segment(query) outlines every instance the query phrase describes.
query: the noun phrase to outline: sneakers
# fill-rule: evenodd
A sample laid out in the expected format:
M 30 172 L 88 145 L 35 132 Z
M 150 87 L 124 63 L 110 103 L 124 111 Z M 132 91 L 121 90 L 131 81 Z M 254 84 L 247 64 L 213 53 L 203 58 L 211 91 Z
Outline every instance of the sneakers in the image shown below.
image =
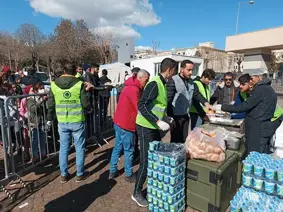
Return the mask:
M 119 176 L 118 172 L 113 172 L 115 173 L 110 173 L 109 176 L 109 180 L 117 178 Z
M 90 173 L 87 171 L 85 172 L 84 173 L 82 176 L 76 176 L 76 182 L 79 183 L 85 180 L 89 177 Z
M 60 181 L 63 185 L 64 184 L 68 182 L 70 178 L 70 176 L 68 175 L 66 176 L 61 176 Z
M 148 207 L 148 203 L 146 199 L 146 198 L 143 197 L 141 193 L 135 193 L 137 194 L 133 194 L 131 198 L 141 207 Z
M 136 176 L 137 175 L 133 174 L 132 175 L 127 177 L 126 175 L 125 180 L 130 183 L 134 183 L 136 180 Z

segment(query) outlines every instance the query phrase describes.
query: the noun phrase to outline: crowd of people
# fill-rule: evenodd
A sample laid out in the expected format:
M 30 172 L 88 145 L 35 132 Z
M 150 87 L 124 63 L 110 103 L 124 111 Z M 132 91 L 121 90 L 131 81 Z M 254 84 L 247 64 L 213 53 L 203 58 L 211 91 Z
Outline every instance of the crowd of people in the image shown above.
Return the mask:
M 234 74 L 230 72 L 224 73 L 224 81 L 219 84 L 213 94 L 210 89 L 210 83 L 215 77 L 215 72 L 211 69 L 204 70 L 201 76 L 194 79 L 191 78 L 194 67 L 194 63 L 189 60 L 182 61 L 179 74 L 177 71 L 177 62 L 169 58 L 167 58 L 162 61 L 159 75 L 150 77 L 149 73 L 145 70 L 141 70 L 136 74 L 131 76 L 127 79 L 118 104 L 114 119 L 116 136 L 115 142 L 110 164 L 110 179 L 115 178 L 119 175 L 117 168 L 118 159 L 124 149 L 124 157 L 125 179 L 130 182 L 135 182 L 134 192 L 132 198 L 140 207 L 147 207 L 148 203 L 146 198 L 142 192 L 147 176 L 149 143 L 153 141 L 160 141 L 165 132 L 170 131 L 171 137 L 171 142 L 178 143 L 184 143 L 188 134 L 190 125 L 192 130 L 209 120 L 207 112 L 211 110 L 215 112 L 220 111 L 231 112 L 228 114 L 233 119 L 245 119 L 246 154 L 252 151 L 264 153 L 271 153 L 273 145 L 272 137 L 282 121 L 283 117 L 283 111 L 277 104 L 277 95 L 271 87 L 269 79 L 265 78 L 263 70 L 254 70 L 247 74 L 242 75 L 237 82 L 234 77 Z M 135 141 L 138 138 L 139 143 L 140 161 L 139 168 L 135 176 L 132 170 L 132 166 Z M 147 84 L 143 83 L 148 80 Z
M 8 115 L 10 122 L 9 121 L 11 140 L 12 144 L 9 143 L 6 137 L 6 146 L 8 154 L 23 155 L 23 159 L 25 163 L 35 163 L 46 158 L 48 153 L 47 148 L 48 143 L 46 140 L 51 136 L 55 135 L 54 140 L 59 141 L 59 136 L 57 132 L 52 133 L 50 126 L 53 121 L 55 131 L 58 131 L 57 120 L 60 120 L 60 116 L 56 118 L 57 113 L 53 106 L 56 102 L 53 92 L 46 89 L 44 83 L 40 81 L 36 74 L 36 69 L 32 68 L 24 76 L 23 71 L 11 71 L 10 67 L 5 64 L 0 73 L 0 101 L 2 101 L 3 110 L 5 109 L 3 105 L 5 100 L 10 97 L 6 104 L 8 105 L 8 114 L 4 110 L 2 115 Z M 59 70 L 55 72 L 54 78 L 52 80 L 51 85 L 55 84 L 61 89 L 67 89 L 79 82 L 83 82 L 82 86 L 78 87 L 83 91 L 79 94 L 82 106 L 88 110 L 93 110 L 91 97 L 95 87 L 101 87 L 112 82 L 107 76 L 107 70 L 102 70 L 102 77 L 98 77 L 99 65 L 88 66 L 83 74 L 82 66 L 69 65 L 66 65 L 64 71 Z M 110 91 L 113 87 L 108 85 L 106 89 L 98 94 L 102 97 L 97 99 L 101 100 L 100 104 L 105 104 L 102 108 L 102 113 L 106 114 L 110 96 Z M 76 76 L 68 76 L 68 68 L 74 70 Z M 2 131 L 0 131 L 0 146 L 4 145 L 3 140 L 4 140 Z M 54 91 L 57 88 L 52 86 Z M 75 99 L 74 95 L 70 94 Z M 65 142 L 60 143 L 64 144 Z
M 119 176 L 118 165 L 119 159 L 123 150 L 124 158 L 125 180 L 131 183 L 135 183 L 132 199 L 141 207 L 147 207 L 148 203 L 142 192 L 147 176 L 149 143 L 153 141 L 160 141 L 166 132 L 170 131 L 172 143 L 184 143 L 188 135 L 189 125 L 191 130 L 209 120 L 207 111 L 227 111 L 233 119 L 245 118 L 245 133 L 246 139 L 245 143 L 247 152 L 255 151 L 263 153 L 270 153 L 272 149 L 272 137 L 283 120 L 283 111 L 277 104 L 277 95 L 271 87 L 270 82 L 265 76 L 262 70 L 254 70 L 247 74 L 242 75 L 237 82 L 234 77 L 233 73 L 228 72 L 224 74 L 224 81 L 217 86 L 216 90 L 212 93 L 209 85 L 215 77 L 215 72 L 211 69 L 204 70 L 201 76 L 192 79 L 192 74 L 195 64 L 189 60 L 182 61 L 180 70 L 178 74 L 178 64 L 174 59 L 166 58 L 161 62 L 160 72 L 157 76 L 153 76 L 146 70 L 136 67 L 132 70 L 132 74 L 126 76 L 124 86 L 119 98 L 114 118 L 115 141 L 110 162 L 109 179 L 113 179 Z M 26 120 L 28 115 L 31 129 L 19 129 L 28 142 L 29 137 L 27 131 L 32 131 L 32 158 L 36 160 L 39 156 L 38 147 L 42 157 L 46 157 L 44 138 L 40 138 L 43 123 L 35 117 L 42 112 L 44 102 L 47 106 L 47 127 L 57 120 L 60 139 L 59 163 L 61 172 L 61 182 L 66 183 L 71 178 L 68 169 L 68 156 L 72 138 L 76 149 L 77 183 L 84 180 L 90 175 L 84 168 L 86 129 L 86 119 L 84 111 L 92 108 L 90 91 L 103 85 L 104 89 L 101 94 L 104 98 L 99 103 L 106 111 L 108 106 L 111 87 L 111 81 L 107 76 L 107 70 L 102 70 L 102 77 L 98 77 L 99 65 L 92 65 L 83 71 L 84 67 L 66 64 L 64 68 L 64 73 L 58 73 L 55 80 L 51 82 L 51 88 L 48 96 L 43 96 L 23 98 L 19 104 L 21 119 Z M 1 89 L 6 91 L 5 95 L 14 95 L 21 81 L 22 74 L 12 82 L 11 74 L 1 71 Z M 25 87 L 21 94 L 39 94 L 44 93 L 43 86 L 40 82 Z M 139 168 L 136 175 L 133 171 L 135 149 L 139 149 Z M 26 148 L 29 142 L 25 143 L 24 148 L 27 154 Z M 101 113 L 106 114 L 102 109 Z

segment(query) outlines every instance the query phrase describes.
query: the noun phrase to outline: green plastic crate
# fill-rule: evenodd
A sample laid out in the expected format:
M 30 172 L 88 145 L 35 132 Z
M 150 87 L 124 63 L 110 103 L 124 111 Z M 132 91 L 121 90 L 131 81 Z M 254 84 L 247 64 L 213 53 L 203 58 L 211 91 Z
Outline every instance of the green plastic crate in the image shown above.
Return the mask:
M 203 212 L 225 212 L 229 206 L 230 202 L 237 191 L 238 186 L 237 183 L 237 179 L 239 156 L 231 152 L 227 152 L 225 161 L 221 163 L 217 163 L 194 159 L 188 161 L 187 168 L 187 186 L 186 190 L 187 198 L 187 205 L 196 210 Z

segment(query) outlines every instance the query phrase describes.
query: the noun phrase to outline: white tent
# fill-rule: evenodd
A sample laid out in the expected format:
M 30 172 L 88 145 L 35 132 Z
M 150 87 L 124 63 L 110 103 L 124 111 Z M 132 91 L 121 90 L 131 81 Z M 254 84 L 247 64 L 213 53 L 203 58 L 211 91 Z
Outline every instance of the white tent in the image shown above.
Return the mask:
M 108 72 L 108 78 L 110 78 L 113 84 L 119 84 L 124 83 L 125 73 L 126 70 L 130 75 L 131 71 L 130 67 L 127 66 L 122 63 L 117 62 L 117 63 L 108 64 L 102 65 L 100 65 L 100 69 L 99 76 L 101 76 L 102 75 L 101 70 L 106 69 Z

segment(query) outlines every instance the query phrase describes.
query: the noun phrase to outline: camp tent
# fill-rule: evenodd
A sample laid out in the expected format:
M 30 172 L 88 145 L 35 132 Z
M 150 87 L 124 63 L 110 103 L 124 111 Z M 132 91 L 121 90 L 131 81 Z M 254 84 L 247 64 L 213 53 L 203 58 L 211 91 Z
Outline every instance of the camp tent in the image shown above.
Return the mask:
M 130 68 L 122 63 L 116 62 L 118 63 L 116 63 L 101 65 L 100 66 L 99 76 L 101 77 L 102 73 L 100 72 L 104 69 L 106 69 L 108 72 L 108 78 L 110 78 L 113 84 L 119 84 L 124 83 L 125 73 L 126 70 L 129 74 L 131 73 Z

